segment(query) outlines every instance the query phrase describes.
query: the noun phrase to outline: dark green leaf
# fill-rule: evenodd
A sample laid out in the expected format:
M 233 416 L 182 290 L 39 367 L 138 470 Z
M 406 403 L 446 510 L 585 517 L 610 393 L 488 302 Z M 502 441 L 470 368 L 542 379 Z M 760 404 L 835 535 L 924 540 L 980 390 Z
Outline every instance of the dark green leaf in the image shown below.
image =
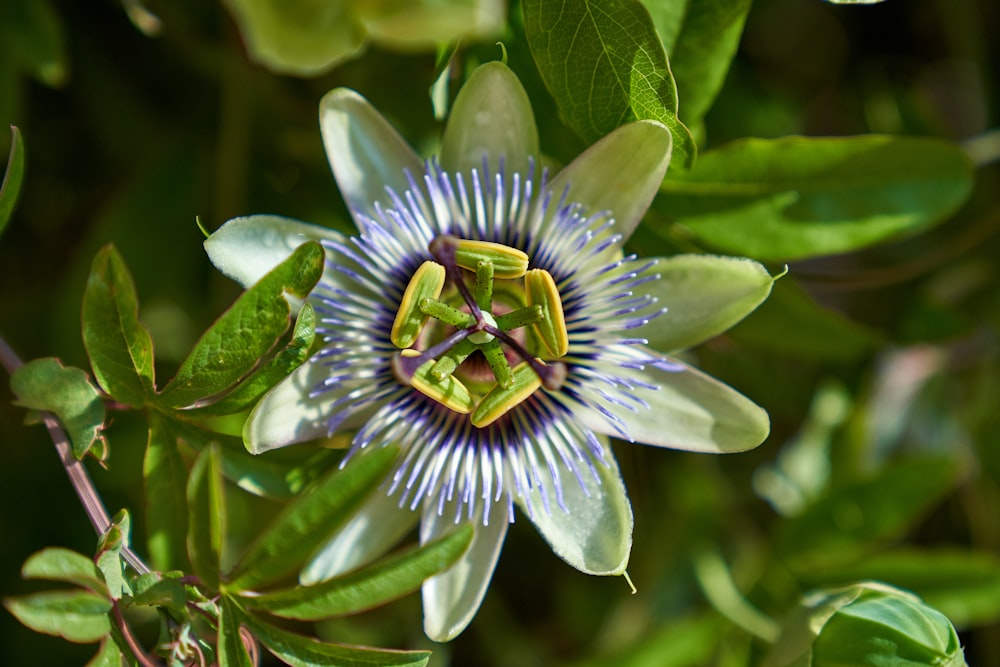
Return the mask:
M 218 637 L 219 667 L 253 667 L 254 664 L 249 655 L 241 634 L 241 627 L 243 619 L 243 614 L 229 597 L 223 596 L 220 606 Z
M 852 564 L 808 573 L 803 578 L 811 586 L 830 586 L 865 580 L 882 581 L 911 591 L 918 595 L 929 605 L 938 609 L 960 627 L 993 622 L 1000 614 L 1000 559 L 993 553 L 952 550 L 927 550 L 905 549 L 876 554 Z
M 753 315 L 729 331 L 727 335 L 757 347 L 773 351 L 784 356 L 831 361 L 846 361 L 856 359 L 873 350 L 880 342 L 880 336 L 875 332 L 847 319 L 840 314 L 822 307 L 789 276 L 775 282 L 771 295 Z
M 947 217 L 967 198 L 971 187 L 972 168 L 964 153 L 952 144 L 935 139 L 870 135 L 844 138 L 815 138 L 793 137 L 774 140 L 745 139 L 702 154 L 695 169 L 685 172 L 669 172 L 655 204 L 659 210 L 690 229 L 710 245 L 726 252 L 767 260 L 790 260 L 856 250 L 897 235 L 921 230 Z
M 697 127 L 711 106 L 723 83 L 738 46 L 745 22 L 752 0 L 643 0 L 666 50 L 677 88 L 680 105 L 680 115 L 689 127 Z
M 150 410 L 149 415 L 149 435 L 143 463 L 146 529 L 148 546 L 151 560 L 157 570 L 190 570 L 190 564 L 187 553 L 186 542 L 188 531 L 188 512 L 178 510 L 187 506 L 186 491 L 188 472 L 178 448 L 178 437 L 174 428 L 179 425 L 158 411 Z
M 13 214 L 22 185 L 24 176 L 25 154 L 24 146 L 20 132 L 17 127 L 11 125 L 11 147 L 5 175 L 0 190 L 0 235 L 2 233 Z
M 673 137 L 673 164 L 691 166 L 697 150 L 689 131 L 677 118 L 677 93 L 666 55 L 648 12 L 637 0 L 524 0 L 522 4 L 526 33 L 530 49 L 547 88 L 551 92 L 566 123 L 589 143 L 593 143 L 619 126 L 634 120 L 656 120 L 667 126 Z
M 83 338 L 95 377 L 105 391 L 118 401 L 133 407 L 141 407 L 154 390 L 153 346 L 149 332 L 138 319 L 138 300 L 134 283 L 122 257 L 114 246 L 108 244 L 98 252 L 94 259 L 84 294 L 82 309 Z
M 278 580 L 296 571 L 334 532 L 360 505 L 363 501 L 386 476 L 394 462 L 398 452 L 396 448 L 381 448 L 361 454 L 344 469 L 333 471 L 289 505 L 257 539 L 239 562 L 230 576 L 228 590 L 245 590 Z
M 194 572 L 211 588 L 217 588 L 219 581 L 220 557 L 222 549 L 225 525 L 225 511 L 224 492 L 218 447 L 213 445 L 202 450 L 194 463 L 187 484 L 187 504 L 189 512 L 189 522 L 187 542 L 188 552 Z
M 132 583 L 133 592 L 131 598 L 132 604 L 139 606 L 150 606 L 163 607 L 171 611 L 178 618 L 184 618 L 184 606 L 187 599 L 185 585 L 181 578 L 182 572 L 171 572 L 165 573 L 154 571 L 136 577 Z
M 322 642 L 283 630 L 262 622 L 249 616 L 246 623 L 260 642 L 272 653 L 284 662 L 293 667 L 423 667 L 429 661 L 430 651 L 399 651 L 350 646 Z
M 875 476 L 836 489 L 809 507 L 801 514 L 781 524 L 775 546 L 792 568 L 801 573 L 848 562 L 892 539 L 899 537 L 954 488 L 959 478 L 960 468 L 953 459 L 936 456 L 907 458 L 888 465 Z
M 316 480 L 328 466 L 322 463 L 333 455 L 331 450 L 323 449 L 301 465 L 292 465 L 275 461 L 265 457 L 250 455 L 239 439 L 233 438 L 236 444 L 231 444 L 229 440 L 223 441 L 220 451 L 222 468 L 225 478 L 246 492 L 259 496 L 279 500 L 288 500 L 296 496 L 309 484 Z
M 309 357 L 315 337 L 315 312 L 311 305 L 306 302 L 299 312 L 289 344 L 217 402 L 200 407 L 190 411 L 196 415 L 225 415 L 237 413 L 250 407 L 263 394 L 305 361 Z
M 87 663 L 85 667 L 121 667 L 125 664 L 123 655 L 114 641 L 109 638 L 105 638 L 102 642 L 97 654 Z
M 471 543 L 473 532 L 472 524 L 466 523 L 460 528 L 438 540 L 393 556 L 354 572 L 311 586 L 300 586 L 246 598 L 245 603 L 248 607 L 257 608 L 281 617 L 303 620 L 319 620 L 333 616 L 357 613 L 380 605 L 416 590 L 425 579 L 447 568 L 458 560 Z
M 99 571 L 93 560 L 79 553 L 59 547 L 50 547 L 36 553 L 29 557 L 22 567 L 21 576 L 26 579 L 41 579 L 71 583 L 98 593 L 107 594 L 107 588 Z
M 98 440 L 104 441 L 103 430 L 105 411 L 99 392 L 91 383 L 86 373 L 78 368 L 63 367 L 59 360 L 52 358 L 44 358 L 30 361 L 19 368 L 11 375 L 11 389 L 18 398 L 17 404 L 25 407 L 54 413 L 62 423 L 71 442 L 74 456 L 81 460 Z
M 59 636 L 73 642 L 84 643 L 96 642 L 108 634 L 111 629 L 108 613 L 112 606 L 111 601 L 105 596 L 81 590 L 71 591 L 51 591 L 15 598 L 4 599 L 4 606 L 22 623 L 36 632 Z
M 163 391 L 158 401 L 163 407 L 177 408 L 189 406 L 218 394 L 245 378 L 271 351 L 288 328 L 291 309 L 285 295 L 304 298 L 321 277 L 324 261 L 324 251 L 318 243 L 308 242 L 298 247 L 291 255 L 240 296 L 200 339 L 173 379 Z

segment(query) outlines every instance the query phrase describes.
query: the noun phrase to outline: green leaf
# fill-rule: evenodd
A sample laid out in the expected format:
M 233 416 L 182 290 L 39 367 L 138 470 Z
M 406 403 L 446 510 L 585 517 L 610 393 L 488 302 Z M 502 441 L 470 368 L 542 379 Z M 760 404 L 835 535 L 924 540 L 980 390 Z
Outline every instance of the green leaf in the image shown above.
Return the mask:
M 427 544 L 387 558 L 357 571 L 310 586 L 300 586 L 245 598 L 244 603 L 249 607 L 263 610 L 280 617 L 304 620 L 318 620 L 334 616 L 352 614 L 378 606 L 416 590 L 425 579 L 449 567 L 459 559 L 471 543 L 474 531 L 471 524 L 467 523 L 442 538 Z
M 776 283 L 771 295 L 752 317 L 740 323 L 727 334 L 739 341 L 789 357 L 839 362 L 856 359 L 876 348 L 882 339 L 878 333 L 848 319 L 836 312 L 822 307 L 801 287 L 788 276 Z
M 43 358 L 28 362 L 13 372 L 11 376 L 11 389 L 18 398 L 16 404 L 36 410 L 52 412 L 57 416 L 66 430 L 72 446 L 74 456 L 81 460 L 97 442 L 104 443 L 103 428 L 105 416 L 104 404 L 98 391 L 91 383 L 86 373 L 78 368 L 64 367 L 59 360 L 52 358 Z
M 152 409 L 149 413 L 149 436 L 143 462 L 143 485 L 147 541 L 150 557 L 155 568 L 161 570 L 190 570 L 190 563 L 187 552 L 186 539 L 188 532 L 188 513 L 177 509 L 187 507 L 186 491 L 188 471 L 179 451 L 177 428 L 183 425 Z
M 123 667 L 125 658 L 121 651 L 113 640 L 109 638 L 104 638 L 96 655 L 87 663 L 85 667 Z
M 183 572 L 160 572 L 154 571 L 137 576 L 132 583 L 133 592 L 131 598 L 131 604 L 139 606 L 164 607 L 178 618 L 183 618 L 185 614 L 185 605 L 187 598 L 185 584 L 181 579 Z
M 721 88 L 738 47 L 744 24 L 751 5 L 751 0 L 641 0 L 649 12 L 669 58 L 680 101 L 680 115 L 689 127 L 698 127 Z
M 637 0 L 524 0 L 522 4 L 528 44 L 546 86 L 553 96 L 564 121 L 588 143 L 593 143 L 619 126 L 635 120 L 656 120 L 667 126 L 672 133 L 675 162 L 689 167 L 694 161 L 696 147 L 689 131 L 677 118 L 677 93 L 666 55 L 648 12 Z
M 241 636 L 241 627 L 244 615 L 228 595 L 221 598 L 218 631 L 218 640 L 219 662 L 220 667 L 255 667 Z
M 723 252 L 768 260 L 792 260 L 855 250 L 898 235 L 916 232 L 946 218 L 963 203 L 971 189 L 972 167 L 964 153 L 952 144 L 935 139 L 873 135 L 842 138 L 791 137 L 773 140 L 744 139 L 701 154 L 697 167 L 687 172 L 669 172 L 654 206 Z
M 84 343 L 97 381 L 106 392 L 118 401 L 133 407 L 141 407 L 154 390 L 153 348 L 150 333 L 139 320 L 137 295 L 134 283 L 122 257 L 113 245 L 107 245 L 98 252 L 93 261 L 82 303 L 82 330 Z
M 245 590 L 278 580 L 296 571 L 362 503 L 365 498 L 387 475 L 397 456 L 398 449 L 388 447 L 362 453 L 343 470 L 333 471 L 289 505 L 257 539 L 238 563 L 229 578 L 228 590 Z
M 106 532 L 99 540 L 98 546 L 97 565 L 102 574 L 107 585 L 110 597 L 114 600 L 118 600 L 131 591 L 129 583 L 125 576 L 125 564 L 122 558 L 122 550 L 129 545 L 130 533 L 130 516 L 127 510 L 123 509 L 116 514 Z
M 837 488 L 810 506 L 802 513 L 780 525 L 775 545 L 778 551 L 795 572 L 808 572 L 849 562 L 889 540 L 899 537 L 954 488 L 959 479 L 960 469 L 954 459 L 937 456 L 922 456 L 905 459 L 890 464 L 874 476 Z
M 284 294 L 304 298 L 320 279 L 324 263 L 324 251 L 318 243 L 308 242 L 301 245 L 286 259 L 240 296 L 200 339 L 173 379 L 159 396 L 158 404 L 171 408 L 185 407 L 212 396 L 243 380 L 268 354 L 288 328 L 291 308 Z
M 294 667 L 422 667 L 428 663 L 430 651 L 400 651 L 368 648 L 321 642 L 311 638 L 285 631 L 248 616 L 245 621 L 257 639 L 272 653 L 285 663 Z
M 107 594 L 107 587 L 96 565 L 93 560 L 79 553 L 61 547 L 50 547 L 37 552 L 28 558 L 22 567 L 21 576 L 26 579 L 40 579 L 67 582 L 98 593 Z
M 189 522 L 187 542 L 188 552 L 194 572 L 211 588 L 217 588 L 219 581 L 220 557 L 222 549 L 225 525 L 225 512 L 224 491 L 219 458 L 218 447 L 213 445 L 202 450 L 192 467 L 187 486 L 187 503 L 189 514 Z
M 252 406 L 258 398 L 308 359 L 315 337 L 315 311 L 309 303 L 305 303 L 298 314 L 290 342 L 270 360 L 254 372 L 220 400 L 191 410 L 192 415 L 209 415 L 214 416 L 234 414 Z
M 334 454 L 331 450 L 322 449 L 301 465 L 290 465 L 286 463 L 276 462 L 268 458 L 250 455 L 238 438 L 222 440 L 220 449 L 222 469 L 224 477 L 248 493 L 259 496 L 277 500 L 288 500 L 294 498 L 309 484 L 316 480 L 329 466 L 322 463 Z
M 11 146 L 6 171 L 0 190 L 0 235 L 2 233 L 13 214 L 23 182 L 25 162 L 25 151 L 20 132 L 17 127 L 11 125 Z
M 873 555 L 851 564 L 804 574 L 803 579 L 811 586 L 830 586 L 865 580 L 883 581 L 914 592 L 929 605 L 938 609 L 960 627 L 990 623 L 1000 616 L 1000 560 L 995 554 L 981 551 L 960 551 L 956 549 L 918 549 L 910 547 Z
M 21 597 L 4 599 L 4 606 L 22 623 L 36 632 L 62 637 L 69 641 L 80 643 L 91 643 L 100 640 L 110 632 L 111 626 L 108 615 L 112 607 L 111 601 L 105 596 L 81 590 L 71 591 L 49 591 Z

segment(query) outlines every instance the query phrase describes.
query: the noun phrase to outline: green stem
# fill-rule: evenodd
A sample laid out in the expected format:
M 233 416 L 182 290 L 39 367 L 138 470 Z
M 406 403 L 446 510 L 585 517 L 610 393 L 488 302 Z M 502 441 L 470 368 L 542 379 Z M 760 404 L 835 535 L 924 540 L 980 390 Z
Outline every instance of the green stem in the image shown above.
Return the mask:
M 706 598 L 718 612 L 744 630 L 768 643 L 774 643 L 780 635 L 780 624 L 756 608 L 739 591 L 724 560 L 716 549 L 704 548 L 694 553 L 693 562 L 696 578 Z

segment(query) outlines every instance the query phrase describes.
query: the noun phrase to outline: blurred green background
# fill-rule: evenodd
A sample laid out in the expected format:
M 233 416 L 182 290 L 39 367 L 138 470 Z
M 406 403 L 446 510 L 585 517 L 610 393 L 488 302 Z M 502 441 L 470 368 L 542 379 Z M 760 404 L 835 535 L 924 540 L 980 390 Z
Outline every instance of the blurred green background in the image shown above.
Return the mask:
M 692 360 L 766 407 L 773 419 L 772 436 L 748 455 L 713 457 L 616 445 L 637 517 L 631 571 L 640 595 L 630 596 L 623 580 L 587 577 L 560 563 L 525 520 L 515 523 L 485 603 L 471 628 L 451 645 L 436 647 L 431 665 L 749 665 L 761 648 L 708 604 L 719 585 L 720 557 L 736 584 L 761 611 L 779 619 L 809 587 L 873 576 L 914 591 L 950 616 L 959 628 L 970 665 L 1000 664 L 1000 338 L 1000 196 L 1000 165 L 994 161 L 977 168 L 974 195 L 953 218 L 924 234 L 855 253 L 793 264 L 768 303 L 735 330 L 692 352 Z M 209 230 L 237 215 L 271 212 L 349 230 L 349 221 L 323 154 L 316 118 L 319 98 L 334 86 L 350 86 L 368 97 L 422 153 L 433 151 L 441 129 L 428 96 L 435 74 L 434 54 L 395 53 L 371 44 L 359 57 L 315 78 L 281 77 L 249 61 L 234 22 L 219 2 L 149 2 L 162 24 L 156 37 L 143 34 L 116 1 L 1 0 L 0 5 L 0 121 L 20 127 L 28 150 L 26 184 L 15 216 L 0 241 L 0 332 L 24 360 L 47 355 L 86 368 L 79 327 L 80 300 L 92 256 L 104 243 L 115 242 L 135 276 L 145 320 L 155 338 L 159 377 L 168 378 L 202 330 L 239 292 L 204 259 L 196 216 Z M 893 0 L 870 7 L 837 6 L 814 0 L 756 0 L 723 91 L 706 119 L 702 149 L 741 137 L 886 133 L 941 137 L 1000 155 L 998 126 L 1000 48 L 990 31 L 1000 24 L 1000 7 L 988 0 Z M 55 544 L 88 553 L 96 541 L 41 427 L 24 428 L 5 381 L 0 394 L 1 594 L 37 590 L 17 577 L 21 562 L 36 550 Z M 111 511 L 127 506 L 141 518 L 141 458 L 146 436 L 142 419 L 112 414 L 110 470 L 91 469 Z M 561 122 L 531 60 L 515 1 L 502 41 L 534 104 L 544 152 L 565 162 L 585 147 Z M 418 595 L 382 609 L 320 628 L 329 640 L 424 648 Z M 84 665 L 94 650 L 35 634 L 0 613 L 0 665 Z M 697 240 L 679 233 L 640 236 L 645 254 L 698 249 Z M 494 40 L 464 44 L 458 72 L 500 55 Z M 234 492 L 234 521 L 259 522 L 260 508 Z M 143 545 L 141 520 L 132 541 Z

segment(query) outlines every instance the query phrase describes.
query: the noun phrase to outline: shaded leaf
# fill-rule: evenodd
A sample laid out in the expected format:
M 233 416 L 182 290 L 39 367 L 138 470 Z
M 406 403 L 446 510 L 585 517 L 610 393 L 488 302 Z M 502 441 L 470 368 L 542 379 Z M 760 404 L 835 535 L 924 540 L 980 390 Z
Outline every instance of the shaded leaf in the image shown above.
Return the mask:
M 255 541 L 233 570 L 227 586 L 228 590 L 245 590 L 281 579 L 295 572 L 361 504 L 365 498 L 386 477 L 399 451 L 394 448 L 380 448 L 359 456 L 343 469 L 333 471 L 289 505 Z
M 218 640 L 219 662 L 220 667 L 254 667 L 254 663 L 251 659 L 241 636 L 240 628 L 243 619 L 243 615 L 234 602 L 227 596 L 223 596 L 220 605 L 218 632 Z
M 115 642 L 109 638 L 104 638 L 96 655 L 87 663 L 85 667 L 121 667 L 126 664 L 124 656 Z
M 165 607 L 179 618 L 184 618 L 184 606 L 187 599 L 185 584 L 181 579 L 183 572 L 160 572 L 154 571 L 137 576 L 132 583 L 131 603 L 138 606 L 144 606 Z
M 225 511 L 224 492 L 217 446 L 209 446 L 201 451 L 192 468 L 188 481 L 186 494 L 189 517 L 187 544 L 189 557 L 195 574 L 211 588 L 217 588 L 219 580 L 220 558 L 222 548 L 225 523 Z
M 699 125 L 721 88 L 739 44 L 745 22 L 752 0 L 641 0 L 649 12 L 667 53 L 677 88 L 680 105 L 679 114 L 690 128 Z
M 181 425 L 158 411 L 150 410 L 149 415 L 149 429 L 148 440 L 143 462 L 143 490 L 145 498 L 145 512 L 147 543 L 151 560 L 156 569 L 164 571 L 171 570 L 190 570 L 186 541 L 188 530 L 188 512 L 178 510 L 187 506 L 187 489 L 188 470 L 180 454 L 176 429 Z
M 36 632 L 58 636 L 70 641 L 80 643 L 89 643 L 98 641 L 110 632 L 111 626 L 108 615 L 112 607 L 111 601 L 105 596 L 81 590 L 70 591 L 49 591 L 21 597 L 4 599 L 4 606 L 22 623 Z
M 290 256 L 239 297 L 199 340 L 172 380 L 159 396 L 158 404 L 171 408 L 185 407 L 212 396 L 243 380 L 273 348 L 275 344 L 288 328 L 291 309 L 285 295 L 304 298 L 321 277 L 324 261 L 324 251 L 318 243 L 308 242 L 297 247 Z
M 52 358 L 42 358 L 26 363 L 11 374 L 11 389 L 18 398 L 16 404 L 33 409 L 51 412 L 57 416 L 66 430 L 72 446 L 74 456 L 81 460 L 98 441 L 104 443 L 103 429 L 105 410 L 100 394 L 90 381 L 86 373 L 78 368 L 64 367 L 59 360 Z
M 262 622 L 252 617 L 247 617 L 246 622 L 257 639 L 272 653 L 284 662 L 294 667 L 422 667 L 428 663 L 430 651 L 401 651 L 378 649 L 321 642 L 315 639 L 292 633 Z
M 247 596 L 244 603 L 249 607 L 264 610 L 277 616 L 303 620 L 319 620 L 333 616 L 351 614 L 372 608 L 417 590 L 425 579 L 449 567 L 459 559 L 471 543 L 474 530 L 471 524 L 466 523 L 456 530 L 439 539 L 347 574 L 310 586 L 299 586 L 257 596 Z
M 103 389 L 116 400 L 133 407 L 141 407 L 154 389 L 153 345 L 150 333 L 138 319 L 138 300 L 134 283 L 121 255 L 113 245 L 107 245 L 100 250 L 94 258 L 84 294 L 82 308 L 82 330 L 84 343 L 95 377 Z
M 710 245 L 725 252 L 767 260 L 790 260 L 856 250 L 897 235 L 921 230 L 949 216 L 970 193 L 972 172 L 968 158 L 955 145 L 935 139 L 870 135 L 844 138 L 817 138 L 791 137 L 773 140 L 744 139 L 701 154 L 696 168 L 686 172 L 669 172 L 654 206 L 691 230 Z
M 634 120 L 656 120 L 667 126 L 673 137 L 674 163 L 691 166 L 697 150 L 689 131 L 677 118 L 677 93 L 666 55 L 648 12 L 637 0 L 523 0 L 525 29 L 530 49 L 547 88 L 553 94 L 563 120 L 588 143 L 593 143 L 619 126 Z
M 11 146 L 4 178 L 0 190 L 0 235 L 2 233 L 13 214 L 24 179 L 25 157 L 24 143 L 21 138 L 21 134 L 17 127 L 11 125 Z
M 27 559 L 22 567 L 21 576 L 26 579 L 41 579 L 71 583 L 94 592 L 107 594 L 107 587 L 94 561 L 83 555 L 65 548 L 49 547 L 34 554 Z

